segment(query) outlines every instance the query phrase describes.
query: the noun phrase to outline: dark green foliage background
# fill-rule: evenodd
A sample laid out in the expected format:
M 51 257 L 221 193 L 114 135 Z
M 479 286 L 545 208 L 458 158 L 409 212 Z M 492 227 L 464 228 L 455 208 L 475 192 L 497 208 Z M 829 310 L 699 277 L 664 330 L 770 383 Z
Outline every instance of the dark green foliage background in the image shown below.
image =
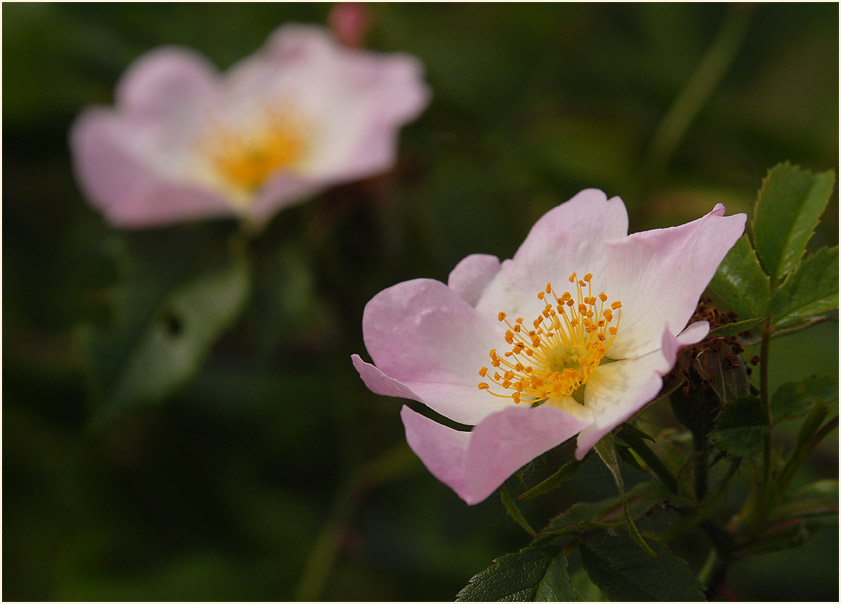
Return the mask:
M 74 335 L 82 323 L 109 319 L 105 293 L 117 277 L 108 253 L 115 233 L 85 201 L 72 176 L 66 133 L 74 116 L 88 103 L 111 103 L 114 84 L 131 60 L 157 45 L 175 43 L 195 47 L 224 69 L 259 47 L 272 29 L 288 20 L 324 24 L 329 5 L 215 4 L 7 4 L 3 5 L 3 597 L 8 600 L 291 600 L 323 525 L 337 556 L 317 581 L 319 598 L 346 600 L 448 600 L 493 559 L 529 543 L 495 497 L 470 508 L 427 473 L 405 444 L 397 401 L 369 394 L 349 363 L 352 352 L 362 352 L 361 315 L 365 302 L 386 286 L 417 276 L 442 279 L 463 256 L 478 251 L 510 258 L 537 216 L 585 187 L 598 187 L 627 201 L 633 231 L 693 220 L 722 201 L 730 212 L 749 211 L 766 169 L 783 159 L 815 171 L 838 169 L 838 6 L 833 4 L 756 4 L 733 63 L 697 114 L 662 172 L 648 171 L 646 160 L 658 125 L 718 34 L 729 8 L 723 5 L 473 5 L 372 4 L 371 49 L 414 53 L 425 63 L 434 98 L 429 110 L 403 132 L 399 165 L 389 175 L 339 187 L 279 215 L 251 248 L 257 281 L 243 316 L 219 339 L 198 375 L 163 404 L 125 410 L 99 430 L 92 427 L 84 363 Z M 738 562 L 729 574 L 729 587 L 741 600 L 835 600 L 838 586 L 837 534 L 830 529 L 802 548 Z M 838 363 L 837 322 L 773 342 L 772 387 L 813 373 L 836 374 Z M 521 506 L 536 525 L 577 501 L 595 501 L 616 493 L 608 472 L 592 462 L 561 490 Z M 837 475 L 837 434 L 818 449 L 802 480 Z M 333 513 L 351 476 L 385 454 L 392 468 L 363 481 Z M 837 192 L 810 247 L 837 244 Z M 672 547 L 697 572 L 708 545 L 689 536 Z M 220 221 L 171 228 L 196 230 L 222 243 L 235 224 Z M 669 419 L 668 403 L 662 401 L 650 413 Z M 552 454 L 553 464 L 569 460 L 569 447 Z M 548 474 L 539 462 L 528 472 Z M 625 467 L 629 485 L 639 475 Z

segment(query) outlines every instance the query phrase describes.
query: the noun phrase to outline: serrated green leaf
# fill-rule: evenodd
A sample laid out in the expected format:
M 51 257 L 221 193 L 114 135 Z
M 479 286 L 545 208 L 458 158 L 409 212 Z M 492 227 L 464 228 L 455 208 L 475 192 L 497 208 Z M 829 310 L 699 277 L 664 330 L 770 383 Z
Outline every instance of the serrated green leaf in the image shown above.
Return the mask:
M 834 188 L 835 176 L 833 170 L 816 174 L 785 163 L 773 167 L 768 173 L 760 190 L 755 209 L 753 226 L 754 240 L 758 256 L 771 280 L 778 283 L 798 265 L 822 213 L 825 209 Z
M 804 416 L 810 413 L 814 402 L 819 398 L 829 402 L 838 398 L 838 378 L 831 376 L 812 376 L 797 382 L 789 382 L 779 387 L 772 397 L 771 404 L 772 420 L 774 424 Z
M 584 568 L 580 568 L 571 575 L 571 585 L 576 594 L 578 594 L 581 600 L 587 602 L 595 602 L 608 601 L 604 594 L 598 588 L 589 578 Z
M 749 319 L 766 316 L 770 303 L 770 279 L 762 270 L 754 250 L 746 235 L 742 235 L 721 263 L 710 284 L 714 292 L 738 315 L 744 319 Z
M 582 537 L 580 548 L 583 565 L 593 583 L 613 601 L 705 601 L 702 585 L 688 569 L 685 562 L 670 551 L 661 543 L 653 541 L 652 545 L 657 557 L 652 558 L 639 549 L 630 537 L 618 531 L 614 534 L 605 530 L 590 531 Z
M 838 276 L 839 272 L 838 247 L 830 248 L 824 247 L 807 256 L 795 273 L 790 276 L 775 293 L 772 303 L 772 323 L 775 328 L 783 327 L 822 313 L 838 308 Z
M 578 599 L 571 586 L 567 570 L 567 561 L 562 549 L 556 546 L 534 548 L 526 548 L 518 552 L 505 555 L 493 561 L 490 567 L 471 578 L 467 586 L 458 593 L 455 601 L 574 601 Z
M 549 492 L 559 487 L 566 482 L 574 477 L 583 464 L 584 460 L 580 461 L 574 460 L 565 464 L 557 471 L 537 485 L 518 496 L 516 500 L 523 500 L 530 499 Z
M 716 429 L 710 433 L 710 439 L 714 445 L 732 456 L 741 457 L 751 457 L 761 452 L 767 428 L 760 400 L 755 397 L 744 397 L 727 404 L 715 420 Z
M 759 317 L 757 318 L 749 319 L 724 325 L 713 330 L 709 334 L 709 336 L 722 336 L 726 337 L 739 335 L 744 332 L 759 326 L 765 321 L 764 317 Z
M 206 240 L 185 235 L 183 244 L 172 241 L 125 241 L 119 251 L 124 271 L 123 279 L 114 292 L 114 327 L 86 326 L 79 331 L 79 342 L 86 358 L 97 406 L 94 421 L 103 423 L 128 406 L 157 402 L 169 395 L 195 373 L 216 337 L 234 320 L 244 305 L 249 290 L 250 276 L 248 263 L 241 253 L 226 255 L 224 250 L 194 250 L 189 240 L 200 248 L 207 244 Z M 200 257 L 189 258 L 198 251 Z
M 508 513 L 518 524 L 532 536 L 536 536 L 536 531 L 531 526 L 522 514 L 516 504 L 512 499 L 504 483 L 500 488 L 500 494 L 502 502 Z

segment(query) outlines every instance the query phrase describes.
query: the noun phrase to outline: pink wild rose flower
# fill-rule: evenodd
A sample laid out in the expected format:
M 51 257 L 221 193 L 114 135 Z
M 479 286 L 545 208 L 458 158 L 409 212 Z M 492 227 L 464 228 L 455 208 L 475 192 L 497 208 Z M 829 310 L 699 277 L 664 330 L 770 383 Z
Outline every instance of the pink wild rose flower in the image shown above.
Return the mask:
M 185 48 L 165 47 L 150 52 L 133 62 L 116 89 L 116 108 L 94 107 L 83 112 L 73 125 L 70 140 L 78 179 L 91 201 L 115 226 L 140 227 L 213 216 L 236 215 L 261 223 L 280 209 L 330 185 L 383 172 L 393 165 L 399 127 L 415 118 L 425 107 L 430 97 L 418 59 L 404 54 L 384 55 L 341 47 L 324 28 L 289 24 L 276 30 L 262 49 L 221 75 L 205 58 Z
M 661 390 L 662 378 L 674 365 L 679 347 L 699 342 L 710 330 L 706 321 L 686 325 L 717 267 L 744 230 L 746 215 L 725 216 L 721 203 L 704 217 L 677 227 L 627 234 L 628 217 L 622 200 L 590 188 L 545 214 L 533 227 L 513 259 L 502 262 L 492 255 L 476 254 L 464 258 L 450 274 L 447 284 L 425 278 L 404 282 L 380 292 L 366 306 L 363 319 L 363 338 L 374 365 L 353 354 L 353 363 L 370 390 L 379 394 L 416 400 L 456 422 L 474 426 L 470 432 L 451 429 L 403 406 L 401 414 L 409 445 L 433 475 L 453 489 L 468 505 L 483 501 L 517 469 L 535 457 L 578 434 L 575 456 L 580 460 L 603 436 L 641 410 Z

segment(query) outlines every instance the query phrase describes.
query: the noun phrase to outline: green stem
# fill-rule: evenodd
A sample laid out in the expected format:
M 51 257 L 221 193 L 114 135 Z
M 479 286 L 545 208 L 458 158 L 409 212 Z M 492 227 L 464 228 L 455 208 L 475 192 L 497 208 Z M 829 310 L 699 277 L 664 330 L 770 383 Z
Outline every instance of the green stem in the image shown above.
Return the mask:
M 626 431 L 622 433 L 622 438 L 648 465 L 652 471 L 671 492 L 678 493 L 677 481 L 671 472 L 662 461 L 646 444 L 642 439 Z
M 763 449 L 763 479 L 760 502 L 764 502 L 770 486 L 771 474 L 771 440 L 772 422 L 770 404 L 769 381 L 769 358 L 771 335 L 770 318 L 766 318 L 765 324 L 762 330 L 762 335 L 760 355 L 760 398 L 767 428 L 764 438 Z M 759 507 L 761 513 L 765 506 L 761 503 Z
M 354 510 L 355 504 L 354 489 L 348 485 L 342 489 L 335 501 L 327 520 L 323 525 L 313 545 L 296 590 L 294 599 L 298 601 L 315 601 L 320 599 L 320 593 L 325 581 L 331 570 L 340 546 L 342 533 Z
M 647 172 L 651 181 L 656 181 L 665 170 L 676 148 L 701 109 L 718 86 L 737 53 L 746 33 L 750 9 L 743 5 L 735 4 L 730 6 L 727 16 L 718 35 L 686 84 L 667 111 L 654 136 L 647 160 L 648 166 Z
M 696 500 L 700 501 L 703 500 L 707 493 L 709 448 L 707 446 L 707 440 L 705 436 L 700 434 L 693 434 L 693 440 L 696 452 L 694 464 L 694 483 Z

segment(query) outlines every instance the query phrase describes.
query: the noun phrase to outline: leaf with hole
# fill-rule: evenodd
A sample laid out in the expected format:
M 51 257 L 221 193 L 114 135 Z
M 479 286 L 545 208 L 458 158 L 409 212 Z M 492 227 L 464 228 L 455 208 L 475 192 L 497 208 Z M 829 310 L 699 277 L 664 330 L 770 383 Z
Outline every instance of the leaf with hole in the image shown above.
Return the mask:
M 248 295 L 250 279 L 248 263 L 241 252 L 227 254 L 222 243 L 203 235 L 170 232 L 130 236 L 122 239 L 116 251 L 118 262 L 122 269 L 122 278 L 113 291 L 113 326 L 87 325 L 79 329 L 78 340 L 87 361 L 90 380 L 97 405 L 94 421 L 105 422 L 123 408 L 160 401 L 188 380 L 197 370 L 214 341 L 238 315 Z

